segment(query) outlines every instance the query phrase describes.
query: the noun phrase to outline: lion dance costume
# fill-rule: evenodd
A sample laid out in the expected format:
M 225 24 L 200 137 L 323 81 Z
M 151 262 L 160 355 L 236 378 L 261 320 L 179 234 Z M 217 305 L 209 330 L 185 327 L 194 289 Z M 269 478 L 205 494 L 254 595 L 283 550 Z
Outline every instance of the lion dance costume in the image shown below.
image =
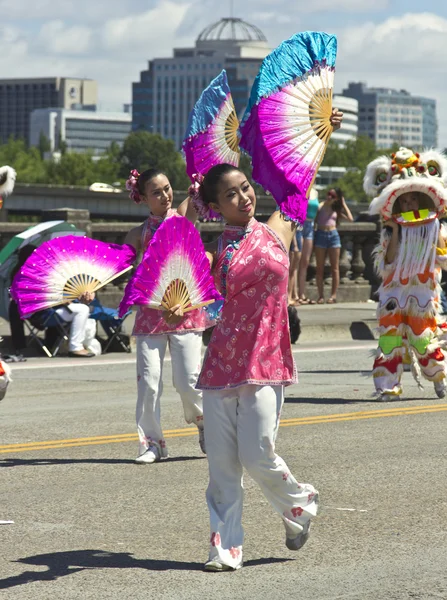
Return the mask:
M 387 261 L 387 252 L 392 236 L 388 227 L 383 227 L 380 243 L 375 251 L 375 268 L 383 280 L 379 291 L 378 318 L 379 322 L 379 345 L 373 367 L 373 377 L 377 394 L 383 401 L 402 395 L 401 380 L 404 364 L 410 364 L 413 375 L 421 388 L 420 376 L 434 383 L 435 390 L 439 398 L 445 397 L 446 361 L 444 351 L 447 328 L 440 315 L 441 268 L 447 269 L 447 250 L 440 247 L 439 238 L 446 238 L 447 232 L 438 220 L 446 208 L 447 200 L 447 159 L 441 154 L 432 150 L 418 154 L 406 148 L 400 148 L 397 153 L 377 158 L 368 165 L 364 181 L 364 190 L 373 197 L 369 212 L 373 215 L 380 214 L 385 222 L 392 220 L 398 224 L 398 239 L 394 260 Z M 399 198 L 408 193 L 417 199 L 419 209 L 401 213 Z

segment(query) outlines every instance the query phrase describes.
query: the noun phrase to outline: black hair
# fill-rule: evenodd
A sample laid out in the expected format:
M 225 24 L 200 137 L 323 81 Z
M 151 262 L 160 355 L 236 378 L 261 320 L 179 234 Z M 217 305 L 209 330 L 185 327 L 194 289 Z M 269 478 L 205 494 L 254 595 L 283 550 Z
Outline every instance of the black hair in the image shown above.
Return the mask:
M 296 343 L 301 333 L 301 324 L 296 307 L 289 305 L 288 309 L 289 329 L 291 341 L 292 344 Z
M 160 175 L 167 175 L 159 169 L 154 168 L 150 168 L 142 172 L 138 178 L 138 182 L 137 186 L 138 192 L 140 196 L 144 195 L 146 183 L 150 181 L 154 178 Z
M 343 207 L 342 198 L 343 200 L 343 192 L 340 187 L 336 187 L 334 188 L 330 188 L 335 191 L 337 199 L 333 202 L 332 207 L 332 208 L 337 214 L 337 218 L 339 218 Z
M 229 173 L 233 171 L 237 171 L 243 173 L 239 168 L 227 163 L 225 163 L 216 165 L 209 170 L 202 181 L 200 188 L 200 194 L 204 204 L 208 207 L 211 202 L 216 202 L 217 192 L 217 188 L 222 178 Z

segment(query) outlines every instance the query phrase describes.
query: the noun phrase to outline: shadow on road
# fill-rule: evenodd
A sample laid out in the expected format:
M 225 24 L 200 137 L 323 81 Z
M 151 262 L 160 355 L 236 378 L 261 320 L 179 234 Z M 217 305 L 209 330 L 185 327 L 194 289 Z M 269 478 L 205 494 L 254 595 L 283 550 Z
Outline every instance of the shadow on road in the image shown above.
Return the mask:
M 43 458 L 21 459 L 9 458 L 0 460 L 0 468 L 5 467 L 32 466 L 64 465 L 69 464 L 97 464 L 106 465 L 129 464 L 135 465 L 136 467 L 141 468 L 141 465 L 136 465 L 134 460 L 130 459 L 103 459 L 99 458 L 71 459 Z M 180 456 L 176 457 L 171 457 L 161 460 L 163 461 L 150 466 L 156 468 L 158 464 L 162 464 L 166 462 L 179 462 L 195 460 L 202 460 L 206 459 L 206 456 Z M 12 449 L 11 451 L 12 455 L 14 453 Z
M 321 398 L 290 397 L 286 397 L 284 401 L 286 403 L 310 404 L 323 405 L 339 405 L 348 404 L 352 405 L 359 404 L 364 404 L 366 400 L 348 400 L 344 398 Z
M 52 581 L 71 574 L 88 569 L 128 569 L 139 568 L 154 571 L 183 570 L 188 571 L 202 571 L 203 563 L 165 560 L 145 559 L 135 559 L 130 553 L 114 553 L 101 550 L 89 550 L 78 550 L 37 555 L 21 559 L 15 562 L 29 565 L 49 567 L 47 571 L 27 571 L 19 575 L 13 576 L 0 580 L 0 589 L 6 589 L 17 586 L 40 581 Z M 257 566 L 267 564 L 287 562 L 294 559 L 269 557 L 247 561 L 243 567 Z
M 327 374 L 331 375 L 336 374 L 358 374 L 361 376 L 369 376 L 371 372 L 369 371 L 359 371 L 358 369 L 348 370 L 329 369 L 327 370 L 305 370 L 299 369 L 299 374 Z

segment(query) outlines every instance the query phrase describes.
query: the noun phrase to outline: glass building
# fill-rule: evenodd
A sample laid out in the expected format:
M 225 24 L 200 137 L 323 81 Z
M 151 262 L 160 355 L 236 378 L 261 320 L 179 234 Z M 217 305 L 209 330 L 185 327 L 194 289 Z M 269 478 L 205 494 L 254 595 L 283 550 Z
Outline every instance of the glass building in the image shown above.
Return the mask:
M 80 105 L 94 107 L 97 103 L 97 82 L 93 80 L 68 78 L 51 77 L 47 78 L 5 79 L 0 79 L 0 142 L 5 143 L 11 136 L 15 138 L 23 138 L 29 144 L 30 116 L 33 110 L 47 107 L 70 108 L 74 105 Z
M 57 152 L 60 148 L 60 143 L 64 142 L 68 151 L 77 152 L 91 151 L 95 155 L 101 155 L 109 148 L 112 142 L 116 142 L 121 146 L 131 131 L 131 115 L 127 113 L 100 112 L 85 110 L 70 110 L 49 108 L 36 110 L 31 114 L 29 138 L 31 146 L 38 146 L 42 133 L 50 141 L 50 152 Z
M 359 105 L 358 120 L 359 135 L 365 135 L 371 138 L 379 148 L 389 148 L 395 144 L 407 146 L 417 149 L 436 147 L 438 142 L 438 126 L 436 110 L 436 101 L 425 97 L 415 96 L 404 90 L 397 90 L 385 88 L 368 88 L 365 83 L 351 83 L 341 94 L 357 99 Z
M 157 58 L 149 61 L 149 69 L 140 73 L 140 81 L 133 84 L 132 115 L 132 130 L 143 130 L 159 134 L 174 141 L 177 148 L 180 148 L 185 134 L 189 113 L 205 87 L 224 69 L 226 70 L 237 114 L 241 117 L 247 103 L 251 88 L 263 59 L 270 51 L 265 35 L 256 27 L 238 18 L 225 18 L 201 31 L 194 48 L 176 48 L 172 58 Z

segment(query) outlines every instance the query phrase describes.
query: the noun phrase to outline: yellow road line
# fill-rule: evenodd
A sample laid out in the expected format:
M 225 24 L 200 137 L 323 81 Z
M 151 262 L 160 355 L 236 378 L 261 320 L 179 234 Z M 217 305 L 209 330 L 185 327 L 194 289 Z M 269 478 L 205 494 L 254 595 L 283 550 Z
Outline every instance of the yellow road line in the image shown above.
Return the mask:
M 280 426 L 285 427 L 351 421 L 398 416 L 406 416 L 418 414 L 427 414 L 447 411 L 447 404 L 435 404 L 430 406 L 421 406 L 390 408 L 376 410 L 351 412 L 283 419 Z M 118 434 L 60 440 L 33 442 L 0 445 L 0 454 L 52 449 L 89 446 L 136 441 L 139 437 L 135 433 L 130 434 Z M 164 431 L 164 437 L 168 438 L 192 436 L 197 434 L 197 428 L 191 427 Z

